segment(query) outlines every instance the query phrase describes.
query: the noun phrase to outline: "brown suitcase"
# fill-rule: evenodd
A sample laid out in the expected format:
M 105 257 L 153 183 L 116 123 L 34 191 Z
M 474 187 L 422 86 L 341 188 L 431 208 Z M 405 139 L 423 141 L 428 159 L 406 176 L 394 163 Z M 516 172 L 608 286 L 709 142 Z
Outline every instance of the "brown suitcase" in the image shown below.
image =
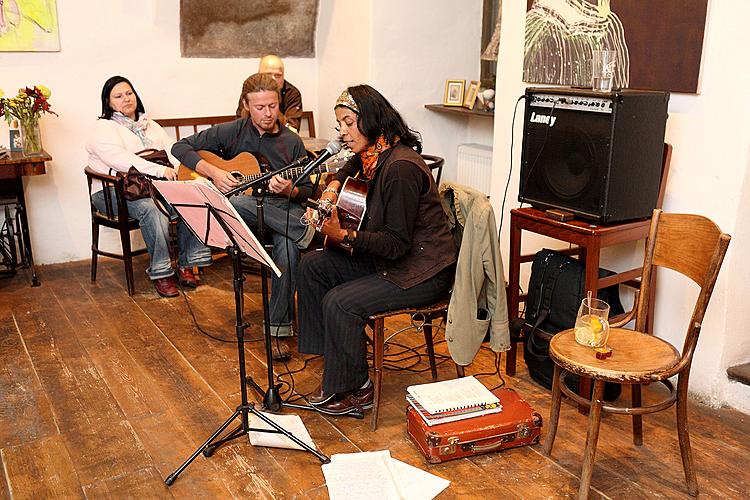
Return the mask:
M 542 417 L 523 399 L 513 389 L 501 388 L 492 392 L 499 398 L 503 408 L 502 412 L 441 424 L 429 426 L 410 404 L 407 409 L 407 429 L 409 436 L 425 456 L 430 463 L 438 463 L 449 460 L 491 452 L 513 447 L 539 443 L 542 421 Z

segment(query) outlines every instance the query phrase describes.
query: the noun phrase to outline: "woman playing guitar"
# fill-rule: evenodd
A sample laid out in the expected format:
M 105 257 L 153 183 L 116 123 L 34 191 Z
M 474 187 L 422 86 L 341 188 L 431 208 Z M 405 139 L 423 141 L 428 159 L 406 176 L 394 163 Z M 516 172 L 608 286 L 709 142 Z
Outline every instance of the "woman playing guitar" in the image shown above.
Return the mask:
M 298 277 L 299 352 L 324 355 L 324 370 L 321 386 L 308 398 L 320 411 L 331 414 L 343 414 L 372 407 L 374 385 L 369 381 L 363 332 L 368 315 L 388 310 L 431 303 L 445 295 L 451 287 L 456 259 L 456 248 L 431 173 L 420 156 L 421 146 L 419 135 L 408 127 L 400 115 L 380 93 L 367 84 L 346 89 L 337 100 L 334 108 L 341 141 L 355 154 L 327 186 L 318 202 L 319 210 L 307 209 L 306 216 L 327 238 L 352 251 L 347 253 L 330 249 L 306 254 L 301 261 Z M 365 216 L 357 222 L 343 196 L 355 177 L 368 188 L 358 194 Z

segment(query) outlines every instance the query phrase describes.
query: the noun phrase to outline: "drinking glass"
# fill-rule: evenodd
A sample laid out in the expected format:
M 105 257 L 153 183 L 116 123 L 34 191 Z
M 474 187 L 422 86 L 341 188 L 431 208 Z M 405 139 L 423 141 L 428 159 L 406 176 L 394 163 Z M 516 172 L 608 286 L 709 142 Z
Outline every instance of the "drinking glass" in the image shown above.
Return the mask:
M 592 62 L 592 89 L 596 92 L 611 92 L 614 78 L 616 59 L 616 52 L 613 50 L 594 50 Z
M 575 327 L 575 339 L 579 344 L 591 347 L 604 347 L 606 344 L 610 327 L 609 328 L 608 318 L 610 307 L 605 301 L 595 298 L 588 297 L 583 299 L 576 318 Z

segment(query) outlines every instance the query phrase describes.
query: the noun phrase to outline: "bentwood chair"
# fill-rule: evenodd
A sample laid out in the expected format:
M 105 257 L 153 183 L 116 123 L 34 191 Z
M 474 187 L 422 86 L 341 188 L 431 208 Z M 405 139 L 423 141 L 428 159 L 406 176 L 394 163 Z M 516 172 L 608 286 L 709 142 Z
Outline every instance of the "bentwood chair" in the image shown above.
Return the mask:
M 92 239 L 91 282 L 96 281 L 98 255 L 102 255 L 124 261 L 128 294 L 132 296 L 134 292 L 134 282 L 132 258 L 147 252 L 146 248 L 131 250 L 130 231 L 139 230 L 139 224 L 136 219 L 129 217 L 123 186 L 124 178 L 107 175 L 95 171 L 87 166 L 85 172 L 87 179 L 90 199 L 92 180 L 98 180 L 103 184 L 106 209 L 105 213 L 100 212 L 90 200 L 92 226 Z M 120 254 L 104 251 L 99 248 L 99 230 L 101 226 L 112 228 L 118 230 L 121 242 L 122 250 Z M 115 200 L 112 200 L 112 192 L 110 188 L 114 188 Z M 113 206 L 117 206 L 117 214 L 114 213 Z
M 607 344 L 613 350 L 610 358 L 598 359 L 592 349 L 576 343 L 574 329 L 558 333 L 550 343 L 549 354 L 555 364 L 551 410 L 544 452 L 549 457 L 553 447 L 560 413 L 561 397 L 563 393 L 577 403 L 590 408 L 588 430 L 578 498 L 587 498 L 590 486 L 602 412 L 632 415 L 633 441 L 638 447 L 643 444 L 642 415 L 664 410 L 676 403 L 677 431 L 688 492 L 695 497 L 698 491 L 690 445 L 687 410 L 688 382 L 693 356 L 709 301 L 731 237 L 723 232 L 708 218 L 696 215 L 662 213 L 658 208 L 653 213 L 642 272 L 641 285 L 634 308 L 625 319 L 613 324 Z M 689 278 L 698 285 L 699 291 L 687 328 L 685 340 L 681 352 L 663 339 L 645 333 L 650 295 L 651 277 L 659 267 L 670 269 Z M 607 381 L 631 385 L 631 405 L 602 404 L 603 387 Z M 583 398 L 569 389 L 564 382 L 569 373 L 594 379 L 594 390 L 590 400 Z M 660 382 L 668 388 L 669 394 L 655 403 L 643 405 L 640 385 Z M 620 328 L 635 318 L 635 331 Z M 678 375 L 677 387 L 668 379 Z
M 314 116 L 312 111 L 302 111 L 301 122 L 305 122 L 307 127 L 300 125 L 300 130 L 299 132 L 301 136 L 312 138 L 316 138 L 316 133 Z
M 385 361 L 386 342 L 385 333 L 385 320 L 391 318 L 402 315 L 409 315 L 410 326 L 392 333 L 390 338 L 406 330 L 413 329 L 417 334 L 421 333 L 424 335 L 426 350 L 428 357 L 432 379 L 437 379 L 437 372 L 433 340 L 433 325 L 439 330 L 441 322 L 446 321 L 450 297 L 449 295 L 435 303 L 421 307 L 404 308 L 371 315 L 367 320 L 372 332 L 373 361 L 374 381 L 374 398 L 371 419 L 371 430 L 376 431 L 382 383 L 382 377 Z M 462 366 L 456 364 L 457 377 L 464 377 L 464 370 Z
M 425 154 L 421 154 L 421 156 L 425 161 L 427 166 L 431 171 L 436 184 L 439 188 L 441 179 L 443 166 L 444 166 L 444 159 L 440 157 L 432 155 Z

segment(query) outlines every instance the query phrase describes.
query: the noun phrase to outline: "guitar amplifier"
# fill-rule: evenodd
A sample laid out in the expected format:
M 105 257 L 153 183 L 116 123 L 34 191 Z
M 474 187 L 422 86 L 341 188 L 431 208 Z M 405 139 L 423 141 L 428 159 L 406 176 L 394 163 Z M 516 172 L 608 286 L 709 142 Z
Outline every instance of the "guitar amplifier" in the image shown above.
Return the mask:
M 662 160 L 669 94 L 665 92 L 628 90 L 599 93 L 583 89 L 559 88 L 527 88 L 519 192 L 518 200 L 542 209 L 555 208 L 571 212 L 582 218 L 600 222 L 613 222 L 649 217 L 656 206 L 662 172 Z

